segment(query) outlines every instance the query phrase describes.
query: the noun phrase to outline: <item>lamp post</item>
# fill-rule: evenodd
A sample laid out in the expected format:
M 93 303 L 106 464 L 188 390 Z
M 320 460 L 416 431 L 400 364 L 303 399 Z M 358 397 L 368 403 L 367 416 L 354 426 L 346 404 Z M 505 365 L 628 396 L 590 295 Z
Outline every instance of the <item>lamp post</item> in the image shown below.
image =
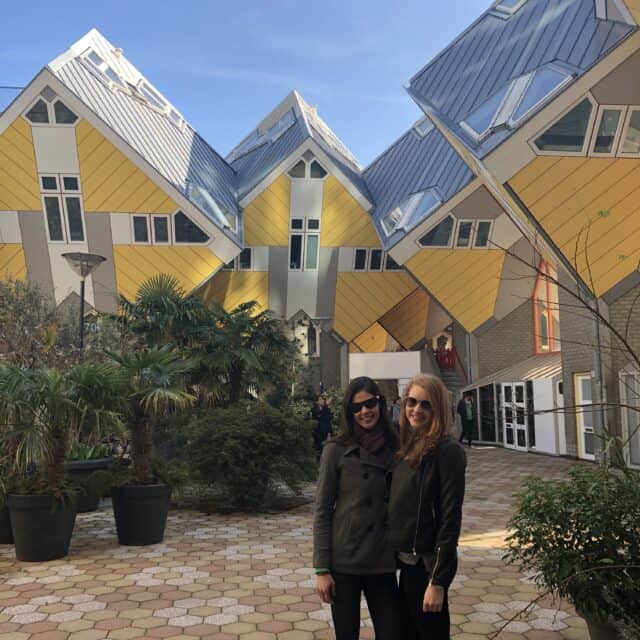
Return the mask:
M 84 313 L 85 283 L 86 277 L 90 275 L 102 262 L 106 261 L 106 257 L 96 254 L 76 252 L 62 254 L 72 270 L 81 277 L 80 296 L 80 311 L 79 348 L 83 350 L 84 334 Z

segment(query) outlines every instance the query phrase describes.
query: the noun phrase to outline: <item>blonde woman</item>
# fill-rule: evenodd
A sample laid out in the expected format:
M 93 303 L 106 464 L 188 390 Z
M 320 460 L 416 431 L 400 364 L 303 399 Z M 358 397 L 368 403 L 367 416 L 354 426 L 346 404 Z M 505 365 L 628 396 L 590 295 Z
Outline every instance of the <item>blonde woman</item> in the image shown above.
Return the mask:
M 390 539 L 398 555 L 400 570 L 400 589 L 407 609 L 410 628 L 407 639 L 449 640 L 450 626 L 447 592 L 457 570 L 457 545 L 460 531 L 465 484 L 466 459 L 464 451 L 452 434 L 452 422 L 449 393 L 441 380 L 433 376 L 421 374 L 413 377 L 407 386 L 402 399 L 402 409 L 400 417 L 400 449 L 391 487 L 389 509 L 389 525 Z

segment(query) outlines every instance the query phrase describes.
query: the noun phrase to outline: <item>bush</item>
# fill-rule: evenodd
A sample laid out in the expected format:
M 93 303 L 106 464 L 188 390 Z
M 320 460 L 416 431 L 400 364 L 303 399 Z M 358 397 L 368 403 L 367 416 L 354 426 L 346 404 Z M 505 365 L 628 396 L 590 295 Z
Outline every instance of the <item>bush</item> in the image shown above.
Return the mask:
M 181 441 L 185 446 L 185 456 L 195 479 L 205 485 L 211 485 L 225 492 L 233 506 L 243 508 L 259 506 L 264 500 L 268 489 L 276 483 L 282 483 L 293 491 L 298 491 L 301 482 L 314 479 L 316 471 L 316 464 L 307 424 L 289 412 L 276 409 L 264 403 L 247 401 L 235 404 L 225 409 L 215 409 L 194 419 L 188 427 L 189 436 L 182 434 Z
M 640 630 L 640 484 L 638 474 L 628 469 L 618 470 L 608 466 L 577 466 L 572 469 L 568 480 L 546 480 L 531 478 L 525 483 L 525 490 L 517 495 L 516 511 L 508 525 L 512 532 L 507 539 L 509 550 L 507 556 L 510 561 L 519 563 L 521 569 L 534 572 L 536 581 L 541 587 L 569 600 L 580 614 L 601 621 L 621 621 Z

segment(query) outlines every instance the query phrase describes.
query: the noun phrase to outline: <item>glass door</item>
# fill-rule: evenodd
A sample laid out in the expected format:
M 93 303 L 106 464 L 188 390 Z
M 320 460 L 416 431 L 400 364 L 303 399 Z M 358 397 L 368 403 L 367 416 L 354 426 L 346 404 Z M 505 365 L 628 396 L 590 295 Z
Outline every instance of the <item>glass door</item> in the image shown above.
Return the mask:
M 526 401 L 526 388 L 524 383 L 502 383 L 502 415 L 503 421 L 504 443 L 505 447 L 524 451 L 528 451 L 528 431 Z
M 576 420 L 578 451 L 578 456 L 584 459 L 595 460 L 595 443 L 594 420 L 593 410 L 589 408 L 593 402 L 591 379 L 590 373 L 581 373 L 574 376 L 575 398 L 575 403 L 577 407 L 576 414 Z

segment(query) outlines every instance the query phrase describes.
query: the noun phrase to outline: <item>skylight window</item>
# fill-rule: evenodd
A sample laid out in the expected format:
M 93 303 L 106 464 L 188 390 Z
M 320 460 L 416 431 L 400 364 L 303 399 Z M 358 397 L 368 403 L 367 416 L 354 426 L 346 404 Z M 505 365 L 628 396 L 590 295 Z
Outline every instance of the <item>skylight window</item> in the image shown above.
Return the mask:
M 208 191 L 204 188 L 190 183 L 188 189 L 188 196 L 191 201 L 216 220 L 219 225 L 225 228 L 235 231 L 237 227 L 237 219 L 236 215 L 222 207 L 218 203 Z
M 387 214 L 382 220 L 382 225 L 387 236 L 400 229 L 408 230 L 425 218 L 443 202 L 435 189 L 428 189 L 423 191 L 412 194 L 398 207 Z
M 117 72 L 104 61 L 102 57 L 94 51 L 90 49 L 89 53 L 82 58 L 91 70 L 104 80 L 110 86 L 114 85 L 127 92 L 127 85 Z
M 461 126 L 479 142 L 488 132 L 492 126 L 500 110 L 500 108 L 509 90 L 510 85 L 506 85 L 482 104 L 461 122 Z
M 137 87 L 138 91 L 142 94 L 150 105 L 161 111 L 167 110 L 169 106 L 166 100 L 152 87 L 145 80 L 141 80 Z
M 521 6 L 525 4 L 527 0 L 499 0 L 493 7 L 494 11 L 504 14 L 508 16 L 512 15 L 519 10 Z
M 432 122 L 428 117 L 424 116 L 424 117 L 414 124 L 414 130 L 419 137 L 422 138 L 426 136 L 429 132 L 433 130 L 434 126 Z
M 556 69 L 551 67 L 546 67 L 535 72 L 526 87 L 518 105 L 511 118 L 512 122 L 516 123 L 523 119 L 536 107 L 543 101 L 548 99 L 570 80 L 571 76 Z
M 228 161 L 232 162 L 245 155 L 268 143 L 273 142 L 283 135 L 296 121 L 295 113 L 290 109 L 274 124 L 265 131 L 255 130 L 240 143 L 228 156 Z

